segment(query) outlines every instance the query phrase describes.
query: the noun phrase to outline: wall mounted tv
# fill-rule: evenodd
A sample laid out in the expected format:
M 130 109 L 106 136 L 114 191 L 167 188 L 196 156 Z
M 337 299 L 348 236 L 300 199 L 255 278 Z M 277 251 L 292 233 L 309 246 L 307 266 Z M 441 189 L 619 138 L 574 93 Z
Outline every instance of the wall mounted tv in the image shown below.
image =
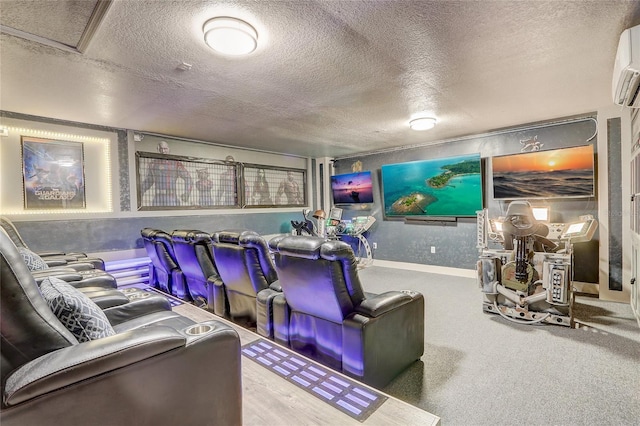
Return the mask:
M 481 158 L 479 153 L 470 155 L 427 160 L 385 165 L 381 166 L 382 174 L 384 209 L 386 217 L 428 216 L 439 217 L 469 217 L 476 216 L 476 211 L 482 210 L 482 191 Z
M 331 183 L 333 202 L 336 205 L 352 204 L 373 203 L 372 177 L 370 171 L 364 171 L 355 173 L 343 174 L 331 176 Z
M 594 154 L 592 145 L 581 146 L 493 157 L 491 161 L 491 171 L 493 186 L 493 197 L 497 200 L 530 199 L 541 199 L 573 197 L 590 197 L 595 195 Z

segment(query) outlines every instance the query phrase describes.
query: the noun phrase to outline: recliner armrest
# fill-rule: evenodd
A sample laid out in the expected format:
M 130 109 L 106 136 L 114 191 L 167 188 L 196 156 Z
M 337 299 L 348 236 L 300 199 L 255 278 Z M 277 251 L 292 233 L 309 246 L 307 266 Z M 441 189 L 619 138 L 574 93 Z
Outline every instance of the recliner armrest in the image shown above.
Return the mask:
M 214 312 L 217 315 L 221 317 L 228 317 L 228 313 L 227 309 L 228 303 L 226 297 L 226 292 L 224 283 L 220 277 L 216 274 L 207 278 L 207 309 Z
M 81 261 L 66 263 L 68 264 L 64 265 L 66 268 L 70 268 L 76 271 L 87 271 L 96 269 L 94 266 L 94 264 L 80 260 Z
M 61 257 L 66 255 L 66 253 L 59 251 L 39 251 L 35 253 L 41 257 L 53 257 L 51 256 L 57 257 Z
M 79 272 L 75 269 L 71 268 L 66 265 L 62 265 L 60 266 L 56 266 L 34 271 L 31 271 L 32 275 L 39 274 L 50 274 L 55 272 L 59 272 L 74 273 Z
M 103 310 L 112 327 L 141 317 L 147 317 L 151 314 L 161 312 L 171 312 L 171 306 L 169 300 L 165 297 L 159 294 L 148 292 L 139 292 L 139 294 L 121 295 L 127 300 L 122 303 L 115 303 L 108 307 L 102 306 L 96 302 Z
M 129 298 L 121 292 L 115 289 L 107 289 L 100 287 L 86 287 L 77 289 L 86 295 L 99 307 L 103 310 L 123 305 L 130 302 Z M 88 291 L 83 291 L 86 289 L 91 289 Z
M 223 287 L 224 285 L 224 283 L 220 277 L 215 276 L 211 276 L 207 278 L 207 283 L 219 287 Z
M 398 307 L 409 303 L 412 299 L 411 295 L 407 293 L 396 291 L 389 291 L 366 299 L 359 305 L 355 307 L 355 311 L 369 317 L 377 317 Z
M 43 258 L 43 261 L 50 267 L 63 266 L 68 264 L 68 263 L 65 259 L 54 257 L 50 257 L 52 258 Z
M 108 337 L 64 348 L 44 355 L 24 365 L 12 373 L 7 379 L 3 398 L 6 405 L 11 406 L 65 387 L 174 349 L 185 346 L 187 338 L 178 331 L 171 328 L 158 326 L 128 331 Z
M 282 287 L 279 281 L 277 280 L 275 281 L 269 285 L 269 289 L 279 292 L 282 292 Z
M 38 271 L 33 271 L 32 274 L 35 280 L 38 285 L 47 277 L 55 277 L 69 283 L 70 282 L 74 282 L 82 280 L 82 275 L 77 272 L 73 270 L 67 270 L 45 269 Z

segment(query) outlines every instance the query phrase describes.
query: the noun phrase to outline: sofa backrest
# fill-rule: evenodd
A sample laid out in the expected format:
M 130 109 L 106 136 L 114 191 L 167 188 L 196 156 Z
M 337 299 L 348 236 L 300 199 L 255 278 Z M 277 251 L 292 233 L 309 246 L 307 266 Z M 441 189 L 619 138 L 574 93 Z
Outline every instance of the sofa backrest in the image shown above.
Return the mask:
M 3 216 L 0 216 L 0 227 L 5 230 L 5 231 L 16 247 L 28 248 L 26 244 L 15 227 L 15 225 L 7 218 Z
M 211 249 L 211 236 L 207 233 L 197 230 L 174 230 L 171 235 L 174 251 L 179 265 L 183 273 L 187 278 L 202 282 L 206 282 L 209 277 L 218 277 L 219 275 L 213 260 Z
M 176 258 L 171 238 L 169 234 L 163 231 L 159 231 L 155 234 L 154 241 L 160 261 L 164 263 L 169 272 L 172 270 L 179 268 L 178 263 Z
M 310 236 L 289 236 L 269 243 L 275 253 L 275 263 L 279 280 L 288 305 L 293 310 L 337 323 L 341 323 L 364 299 L 364 293 L 357 272 L 357 263 L 352 249 L 347 243 L 340 241 L 326 241 L 322 238 Z
M 53 313 L 42 296 L 34 279 L 13 242 L 4 230 L 0 228 L 0 328 L 1 340 L 0 345 L 2 368 L 2 384 L 9 372 L 27 362 L 52 351 L 73 345 L 78 343 L 76 339 L 63 325 Z
M 212 234 L 214 260 L 225 286 L 235 292 L 255 297 L 259 291 L 265 289 L 278 278 L 266 244 L 263 238 L 255 232 L 247 230 L 226 230 Z
M 141 234 L 146 252 L 151 261 L 154 268 L 159 268 L 164 270 L 165 268 L 159 259 L 156 247 L 154 240 L 156 234 L 159 230 L 152 228 L 146 228 L 141 229 Z
M 177 262 L 173 248 L 171 238 L 169 234 L 161 230 L 152 228 L 142 228 L 141 233 L 146 251 L 154 267 L 163 271 L 168 275 L 170 275 L 172 271 L 178 268 Z

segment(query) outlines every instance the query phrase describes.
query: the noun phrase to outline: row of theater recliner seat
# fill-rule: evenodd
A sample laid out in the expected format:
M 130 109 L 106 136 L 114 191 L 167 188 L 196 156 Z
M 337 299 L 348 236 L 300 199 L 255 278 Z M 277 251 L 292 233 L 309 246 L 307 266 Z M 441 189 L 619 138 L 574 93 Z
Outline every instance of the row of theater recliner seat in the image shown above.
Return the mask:
M 407 367 L 422 356 L 424 349 L 424 300 L 421 293 L 410 291 L 391 291 L 377 295 L 364 292 L 358 274 L 357 261 L 351 247 L 343 241 L 327 241 L 318 237 L 281 235 L 267 242 L 257 233 L 249 230 L 226 230 L 211 234 L 196 230 L 177 230 L 169 234 L 158 229 L 145 228 L 141 232 L 153 266 L 152 281 L 161 289 L 182 298 L 189 298 L 218 315 L 237 322 L 255 325 L 257 333 L 366 383 L 380 387 L 387 384 Z
M 240 340 L 236 331 L 220 321 L 196 322 L 173 311 L 166 297 L 156 293 L 133 289 L 117 290 L 115 279 L 109 274 L 93 267 L 105 264 L 99 259 L 84 263 L 89 257 L 83 254 L 35 253 L 28 248 L 11 222 L 5 218 L 0 218 L 0 324 L 2 338 L 0 362 L 2 397 L 0 425 L 48 424 L 57 421 L 69 425 L 101 425 L 124 424 L 151 425 L 196 424 L 242 425 L 242 401 Z
M 198 306 L 205 308 L 217 315 L 251 327 L 256 325 L 256 296 L 258 292 L 269 287 L 277 278 L 265 241 L 259 234 L 248 230 L 233 230 L 217 232 L 210 234 L 197 230 L 175 230 L 170 234 L 158 229 L 144 228 L 141 232 L 147 253 L 151 261 L 149 277 L 150 284 L 183 300 L 192 301 Z

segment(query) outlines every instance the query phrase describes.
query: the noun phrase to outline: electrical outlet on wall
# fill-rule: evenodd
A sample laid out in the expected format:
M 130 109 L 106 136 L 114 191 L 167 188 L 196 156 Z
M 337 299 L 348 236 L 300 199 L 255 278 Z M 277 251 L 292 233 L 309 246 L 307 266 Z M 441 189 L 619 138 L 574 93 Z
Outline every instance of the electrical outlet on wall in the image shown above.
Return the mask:
M 430 250 L 432 254 L 436 253 L 436 249 L 435 246 L 431 246 Z
M 372 245 L 372 247 L 375 251 L 377 248 L 377 242 L 373 242 Z

